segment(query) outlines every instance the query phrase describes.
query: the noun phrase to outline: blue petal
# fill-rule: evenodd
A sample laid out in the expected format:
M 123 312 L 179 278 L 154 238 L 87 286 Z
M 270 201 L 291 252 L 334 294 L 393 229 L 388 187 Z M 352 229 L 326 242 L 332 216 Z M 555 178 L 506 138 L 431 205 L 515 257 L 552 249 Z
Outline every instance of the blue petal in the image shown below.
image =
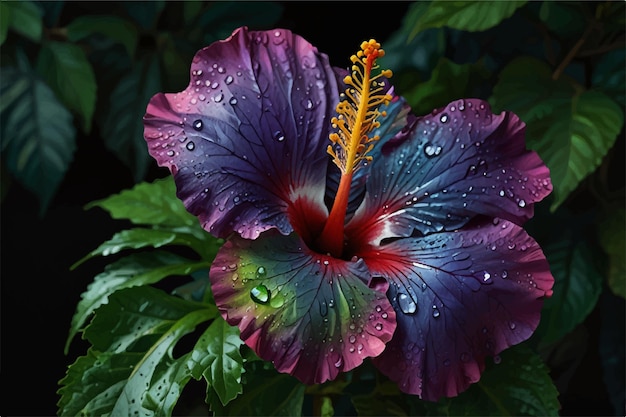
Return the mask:
M 293 230 L 288 218 L 294 202 L 303 198 L 321 214 L 327 211 L 323 201 L 327 163 L 326 145 L 330 128 L 330 117 L 334 112 L 338 98 L 337 81 L 326 57 L 300 37 L 285 30 L 254 32 L 243 28 L 234 32 L 230 39 L 212 44 L 197 53 L 192 64 L 190 84 L 185 91 L 177 94 L 158 94 L 150 101 L 145 118 L 145 135 L 151 155 L 174 174 L 179 196 L 190 212 L 198 216 L 205 228 L 217 236 L 226 237 L 234 231 L 247 238 L 255 238 L 264 230 L 276 228 L 285 235 Z
M 549 266 L 538 244 L 518 226 L 507 221 L 496 219 L 492 222 L 473 225 L 461 231 L 432 234 L 422 238 L 405 238 L 371 250 L 362 256 L 373 275 L 383 276 L 390 281 L 388 296 L 396 312 L 397 329 L 386 349 L 374 362 L 377 367 L 399 385 L 401 390 L 434 402 L 443 396 L 455 396 L 479 379 L 485 364 L 485 357 L 495 355 L 508 347 L 526 340 L 538 325 L 544 297 L 551 295 L 554 280 L 550 273 Z
M 477 215 L 502 218 L 521 224 L 533 215 L 533 204 L 546 196 L 552 189 L 548 170 L 536 153 L 525 149 L 524 136 L 524 124 L 513 113 L 492 114 L 487 103 L 479 100 L 460 100 L 417 120 L 409 129 L 402 132 L 384 146 L 381 155 L 374 159 L 367 185 L 367 193 L 363 204 L 358 210 L 345 231 L 358 241 L 379 241 L 388 237 L 410 236 L 416 230 L 423 234 L 460 228 Z

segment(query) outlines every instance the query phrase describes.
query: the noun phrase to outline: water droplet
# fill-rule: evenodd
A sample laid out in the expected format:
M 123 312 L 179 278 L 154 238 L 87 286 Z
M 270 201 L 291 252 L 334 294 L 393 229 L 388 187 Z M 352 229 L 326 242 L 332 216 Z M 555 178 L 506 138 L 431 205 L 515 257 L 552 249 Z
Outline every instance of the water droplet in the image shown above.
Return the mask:
M 314 104 L 312 100 L 310 99 L 305 99 L 307 100 L 303 100 L 302 103 L 303 107 L 307 110 L 310 110 L 314 108 Z
M 203 128 L 203 124 L 202 120 L 198 119 L 194 121 L 192 125 L 195 131 L 201 131 Z
M 284 141 L 285 140 L 285 136 L 283 135 L 281 131 L 275 131 L 274 134 L 274 139 L 280 142 Z
M 186 144 L 186 149 L 190 151 L 193 151 L 195 148 L 195 143 L 191 141 Z
M 386 319 L 388 318 L 388 314 L 387 312 L 383 312 L 381 315 L 381 318 Z
M 259 278 L 263 277 L 266 275 L 266 271 L 265 267 L 261 266 L 259 266 L 256 271 L 256 277 Z
M 414 314 L 417 309 L 417 305 L 407 294 L 401 293 L 398 296 L 398 303 L 400 308 L 403 313 L 408 314 Z
M 517 327 L 516 326 L 515 322 L 512 322 L 512 321 L 508 323 L 510 329 L 513 330 Z
M 432 315 L 434 318 L 438 318 L 440 315 L 440 314 L 439 310 L 438 310 L 436 305 L 433 305 L 433 311 Z
M 483 275 L 483 282 L 486 283 L 491 282 L 491 276 L 486 270 Z
M 225 79 L 225 83 L 228 85 L 230 85 L 233 81 L 233 77 L 230 75 L 228 75 Z
M 167 153 L 167 156 L 171 157 L 175 155 L 175 152 L 173 150 L 169 150 Z
M 237 104 L 238 100 L 234 97 L 232 97 L 229 101 L 230 104 L 233 105 Z
M 507 270 L 503 270 L 501 275 L 503 279 L 506 279 L 508 276 L 508 272 Z
M 505 192 L 504 190 L 500 190 L 499 194 L 502 198 L 503 197 L 505 196 Z
M 253 288 L 250 292 L 250 296 L 253 301 L 260 304 L 266 304 L 270 301 L 271 293 L 269 289 L 265 286 L 261 284 Z
M 215 95 L 213 99 L 216 103 L 218 103 L 222 101 L 224 97 L 225 96 L 221 93 L 220 93 L 216 95 Z
M 447 123 L 449 119 L 448 115 L 444 113 L 440 117 L 440 122 L 443 123 Z
M 436 146 L 428 142 L 424 148 L 424 152 L 427 157 L 431 157 L 438 156 L 441 152 L 442 148 L 440 146 Z
M 279 292 L 272 295 L 270 302 L 271 307 L 275 308 L 279 308 L 282 307 L 285 301 L 285 297 L 282 295 L 283 294 Z
M 356 342 L 356 336 L 354 335 L 350 335 L 349 340 L 350 343 L 353 344 Z
M 324 300 L 321 304 L 320 302 L 320 312 L 321 316 L 325 316 L 328 314 L 328 310 L 327 305 L 325 301 Z
M 375 325 L 375 329 L 379 331 L 382 331 L 383 326 L 382 323 L 378 323 Z
M 218 73 L 222 74 L 225 73 L 225 69 L 221 66 L 220 65 L 217 69 Z
M 520 199 L 518 203 L 518 205 L 520 208 L 524 208 L 526 205 L 526 204 L 525 200 L 521 199 Z
M 334 363 L 335 367 L 340 368 L 342 366 L 343 362 L 343 360 L 341 356 L 340 356 L 336 362 Z

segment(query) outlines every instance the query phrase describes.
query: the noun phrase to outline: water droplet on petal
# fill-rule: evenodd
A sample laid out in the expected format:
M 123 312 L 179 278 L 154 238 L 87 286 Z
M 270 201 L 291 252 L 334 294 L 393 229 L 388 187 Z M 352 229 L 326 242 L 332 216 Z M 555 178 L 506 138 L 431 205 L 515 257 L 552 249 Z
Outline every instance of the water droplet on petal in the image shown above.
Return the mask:
M 261 266 L 259 266 L 256 271 L 256 277 L 259 278 L 263 277 L 266 275 L 266 271 L 265 267 Z
M 274 139 L 280 142 L 284 141 L 285 137 L 282 133 L 281 131 L 275 131 L 274 134 Z
M 526 205 L 526 204 L 525 200 L 521 199 L 520 199 L 518 203 L 518 205 L 520 208 L 524 208 Z
M 505 279 L 508 277 L 508 272 L 507 270 L 503 270 L 501 274 L 501 276 L 504 280 Z
M 232 97 L 229 101 L 230 104 L 233 105 L 237 104 L 238 100 L 234 97 Z
M 194 121 L 192 127 L 193 125 L 194 130 L 199 131 L 201 131 L 203 128 L 203 124 L 202 120 L 198 119 Z
M 224 96 L 222 93 L 220 93 L 215 96 L 214 96 L 213 100 L 217 103 L 221 102 L 223 100 Z
M 382 323 L 378 323 L 375 325 L 375 329 L 379 331 L 382 331 L 383 326 Z
M 512 331 L 513 330 L 517 327 L 516 326 L 515 322 L 511 322 L 513 321 L 509 322 L 509 327 Z
M 484 271 L 483 278 L 483 282 L 486 283 L 490 283 L 491 281 L 491 275 L 486 271 Z
M 438 156 L 441 152 L 442 148 L 439 146 L 434 145 L 430 143 L 427 143 L 424 148 L 424 152 L 427 157 L 431 157 Z
M 334 364 L 335 367 L 340 368 L 342 366 L 343 362 L 343 360 L 341 356 L 340 356 L 336 362 Z
M 225 83 L 228 85 L 230 85 L 233 81 L 233 77 L 230 75 L 228 75 L 225 79 Z
M 195 148 L 195 143 L 191 141 L 186 144 L 186 149 L 190 151 L 193 151 Z
M 438 318 L 440 316 L 440 312 L 439 311 L 435 305 L 433 305 L 433 311 L 432 315 L 434 318 Z
M 253 301 L 260 304 L 266 304 L 270 301 L 271 293 L 269 289 L 265 286 L 261 284 L 253 288 L 250 292 L 250 296 Z
M 401 293 L 398 296 L 398 303 L 400 308 L 403 313 L 408 314 L 414 314 L 417 309 L 417 305 L 407 294 Z
M 448 115 L 445 113 L 440 116 L 440 122 L 443 123 L 447 123 L 447 122 L 449 119 Z
M 175 152 L 173 150 L 169 150 L 167 153 L 167 156 L 171 157 L 175 155 Z

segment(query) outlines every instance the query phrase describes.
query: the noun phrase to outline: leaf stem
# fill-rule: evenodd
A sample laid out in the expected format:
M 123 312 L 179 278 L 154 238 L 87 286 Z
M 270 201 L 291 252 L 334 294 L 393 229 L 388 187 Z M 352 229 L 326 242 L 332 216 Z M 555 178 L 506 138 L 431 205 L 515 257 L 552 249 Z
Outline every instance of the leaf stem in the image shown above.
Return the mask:
M 596 26 L 597 20 L 592 20 L 581 37 L 572 48 L 565 57 L 555 70 L 552 75 L 552 79 L 556 81 L 561 75 L 565 69 L 571 62 L 574 59 L 592 31 Z

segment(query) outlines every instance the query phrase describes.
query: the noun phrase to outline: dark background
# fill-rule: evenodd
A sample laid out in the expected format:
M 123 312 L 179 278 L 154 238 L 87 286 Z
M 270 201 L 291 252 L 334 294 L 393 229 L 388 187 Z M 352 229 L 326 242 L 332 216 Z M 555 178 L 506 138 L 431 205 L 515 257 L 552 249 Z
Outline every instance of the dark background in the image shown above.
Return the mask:
M 47 213 L 41 218 L 37 199 L 14 181 L 1 206 L 1 352 L 0 373 L 3 385 L 1 397 L 0 415 L 29 415 L 50 416 L 56 414 L 58 381 L 64 376 L 67 366 L 86 351 L 88 345 L 78 337 L 72 342 L 69 354 L 64 356 L 63 350 L 73 313 L 82 292 L 109 260 L 93 259 L 71 272 L 68 267 L 125 225 L 111 219 L 100 209 L 83 210 L 85 204 L 134 186 L 132 172 L 102 145 L 96 125 L 91 136 L 78 133 L 76 153 L 72 164 Z M 347 66 L 349 57 L 367 36 L 383 42 L 399 25 L 409 3 L 356 2 L 352 4 L 330 2 L 285 2 L 283 18 L 279 26 L 292 29 L 329 55 L 334 66 Z M 611 415 L 612 411 L 603 379 L 599 353 L 599 324 L 604 302 L 599 302 L 598 307 L 572 335 L 587 346 L 586 354 L 577 368 L 559 370 L 555 378 L 569 373 L 572 377 L 566 389 L 561 392 L 562 415 Z M 167 174 L 154 163 L 146 179 L 150 180 Z M 190 386 L 189 390 L 203 396 L 201 388 Z M 357 19 L 357 12 L 372 16 Z M 617 311 L 624 311 L 621 300 Z

